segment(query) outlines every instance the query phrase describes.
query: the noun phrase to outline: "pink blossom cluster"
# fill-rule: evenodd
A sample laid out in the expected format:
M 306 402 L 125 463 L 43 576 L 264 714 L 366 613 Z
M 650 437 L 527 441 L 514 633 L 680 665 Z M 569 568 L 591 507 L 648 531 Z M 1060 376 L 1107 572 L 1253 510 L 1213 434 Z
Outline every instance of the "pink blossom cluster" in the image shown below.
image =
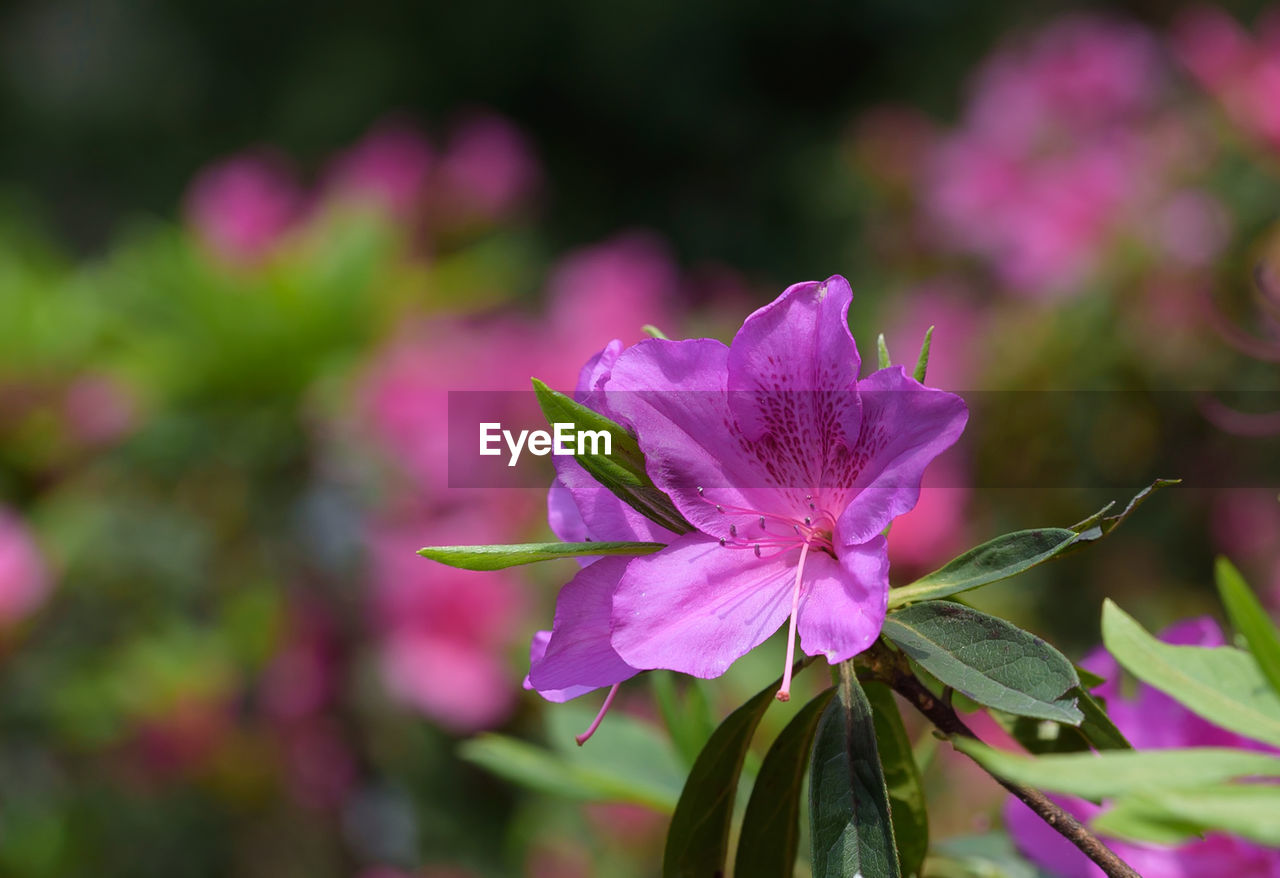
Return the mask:
M 924 198 L 934 232 L 946 247 L 983 258 L 1007 287 L 1026 296 L 1053 297 L 1075 292 L 1086 283 L 1131 229 L 1143 230 L 1143 244 L 1180 263 L 1198 266 L 1218 252 L 1225 234 L 1223 212 L 1208 195 L 1177 182 L 1197 159 L 1195 138 L 1183 125 L 1161 111 L 1168 75 L 1157 40 L 1137 25 L 1095 17 L 1069 17 L 999 49 L 978 71 L 960 127 L 937 140 L 927 163 Z
M 594 351 L 599 337 L 639 341 L 645 322 L 671 327 L 680 277 L 663 243 L 648 234 L 634 232 L 567 254 L 549 273 L 544 319 L 507 311 L 482 318 L 438 317 L 407 323 L 374 355 L 358 388 L 355 419 L 366 438 L 400 475 L 403 484 L 389 492 L 368 528 L 374 624 L 380 633 L 380 666 L 390 694 L 457 733 L 499 725 L 513 710 L 520 677 L 510 646 L 528 632 L 529 588 L 520 576 L 461 571 L 425 562 L 414 553 L 420 546 L 485 542 L 494 532 L 536 536 L 537 519 L 545 513 L 544 490 L 449 487 L 447 426 L 449 391 L 521 391 L 500 399 L 536 412 L 529 381 L 533 375 L 558 388 L 573 388 L 580 366 Z M 512 421 L 529 413 L 512 410 Z
M 504 117 L 478 110 L 456 122 L 442 148 L 438 148 L 422 130 L 407 120 L 392 117 L 375 125 L 359 142 L 329 160 L 314 187 L 307 188 L 294 164 L 276 150 L 254 149 L 211 164 L 197 175 L 185 196 L 185 210 L 189 223 L 214 257 L 234 265 L 254 264 L 265 258 L 291 233 L 334 204 L 368 207 L 399 223 L 430 218 L 450 226 L 498 221 L 525 205 L 539 186 L 541 170 L 524 135 Z
M 1231 121 L 1243 131 L 1273 148 L 1280 147 L 1280 9 L 1272 9 L 1258 20 L 1255 35 L 1248 33 L 1230 14 L 1216 7 L 1203 6 L 1185 12 L 1174 26 L 1173 41 L 1176 54 L 1197 81 L 1218 100 Z

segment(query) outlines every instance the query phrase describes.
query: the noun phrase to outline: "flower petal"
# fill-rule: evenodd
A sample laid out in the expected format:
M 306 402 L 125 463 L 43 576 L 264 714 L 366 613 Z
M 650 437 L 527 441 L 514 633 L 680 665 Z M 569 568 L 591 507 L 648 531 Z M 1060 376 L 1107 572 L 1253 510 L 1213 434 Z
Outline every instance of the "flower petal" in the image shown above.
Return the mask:
M 811 553 L 806 568 L 797 622 L 802 650 L 809 655 L 824 655 L 831 664 L 846 660 L 868 648 L 879 635 L 886 614 L 889 588 L 887 542 L 883 536 L 877 536 L 865 544 L 839 548 L 839 561 L 821 553 Z
M 968 419 L 967 408 L 961 397 L 925 386 L 907 376 L 902 366 L 877 371 L 858 384 L 862 405 L 862 427 L 855 455 L 860 463 L 857 479 L 852 487 L 854 494 L 840 517 L 837 536 L 844 545 L 863 544 L 882 531 L 895 517 L 911 510 L 918 501 L 924 470 L 932 460 L 957 441 Z
M 665 668 L 703 678 L 719 676 L 737 659 L 772 635 L 789 615 L 798 550 L 775 559 L 758 559 L 752 551 L 720 546 L 717 540 L 698 533 L 684 535 L 659 553 L 633 559 L 619 582 L 613 598 L 613 646 L 628 664 L 638 668 Z
M 559 703 L 567 701 L 592 691 L 600 687 L 588 686 L 571 686 L 564 689 L 556 690 L 543 690 L 538 693 L 548 701 Z M 552 632 L 548 630 L 536 631 L 531 639 L 530 654 L 530 667 L 541 662 L 546 652 Z M 522 685 L 525 690 L 535 690 L 527 674 L 523 681 Z
M 730 526 L 745 528 L 755 519 L 751 513 L 719 512 L 716 507 L 769 510 L 768 497 L 749 489 L 766 483 L 768 476 L 745 456 L 746 442 L 734 424 L 725 388 L 728 348 L 711 338 L 676 341 L 654 339 L 637 344 L 621 353 L 605 385 L 609 410 L 637 435 L 650 477 L 668 495 L 685 518 L 705 533 L 728 537 Z
M 631 559 L 626 557 L 608 557 L 597 561 L 582 570 L 562 588 L 558 597 L 552 632 L 542 656 L 530 664 L 529 685 L 540 692 L 574 693 L 571 697 L 591 689 L 614 684 L 632 676 L 638 671 L 620 658 L 610 643 L 611 598 L 615 587 Z
M 848 325 L 848 311 L 853 293 L 844 277 L 834 276 L 823 282 L 808 282 L 790 286 L 778 299 L 749 316 L 734 338 L 728 358 L 730 405 L 745 436 L 754 442 L 769 432 L 784 438 L 805 437 L 809 442 L 837 440 L 852 448 L 858 428 L 856 387 L 861 361 Z M 792 415 L 791 419 L 779 424 L 778 418 Z

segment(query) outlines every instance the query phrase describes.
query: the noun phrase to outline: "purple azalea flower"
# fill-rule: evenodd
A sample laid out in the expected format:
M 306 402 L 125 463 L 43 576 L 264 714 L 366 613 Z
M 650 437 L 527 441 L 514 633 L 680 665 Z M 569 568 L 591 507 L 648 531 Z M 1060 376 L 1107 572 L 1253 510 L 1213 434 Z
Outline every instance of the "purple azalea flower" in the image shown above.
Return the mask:
M 1109 716 L 1137 750 L 1182 747 L 1222 747 L 1273 752 L 1270 747 L 1221 728 L 1196 715 L 1161 691 L 1142 683 L 1132 697 L 1125 698 L 1121 687 L 1119 665 L 1100 647 L 1080 662 L 1083 667 L 1108 681 L 1092 692 L 1106 699 Z M 1106 839 L 1108 846 L 1143 875 L 1165 878 L 1269 878 L 1280 873 L 1280 851 L 1222 834 L 1213 833 L 1174 847 Z M 1010 797 L 1005 808 L 1005 821 L 1017 846 L 1026 857 L 1058 878 L 1103 878 L 1102 870 L 1022 803 Z M 1218 624 L 1206 616 L 1181 622 L 1161 633 L 1162 641 L 1176 645 L 1210 647 L 1222 646 L 1225 642 Z M 1055 801 L 1079 819 L 1087 822 L 1104 809 L 1100 806 L 1074 797 L 1054 796 Z
M 580 572 L 560 596 L 552 635 L 530 674 L 531 687 L 568 696 L 577 686 L 609 686 L 640 670 L 664 668 L 706 678 L 717 676 L 791 618 L 784 682 L 777 696 L 788 699 L 796 631 L 804 652 L 840 662 L 867 648 L 880 632 L 889 597 L 885 527 L 916 504 L 926 464 L 957 440 L 968 417 L 962 399 L 924 386 L 895 366 L 859 379 L 860 359 L 847 322 L 851 287 L 839 276 L 795 285 L 747 319 L 730 347 L 711 339 L 645 341 L 623 351 L 612 345 L 584 373 L 579 389 L 589 404 L 633 430 L 646 457 L 649 475 L 697 530 L 680 536 L 659 530 L 571 467 L 562 467 L 552 497 L 552 522 L 599 539 L 649 539 L 669 544 L 653 555 L 597 561 Z M 565 505 L 571 498 L 579 518 Z

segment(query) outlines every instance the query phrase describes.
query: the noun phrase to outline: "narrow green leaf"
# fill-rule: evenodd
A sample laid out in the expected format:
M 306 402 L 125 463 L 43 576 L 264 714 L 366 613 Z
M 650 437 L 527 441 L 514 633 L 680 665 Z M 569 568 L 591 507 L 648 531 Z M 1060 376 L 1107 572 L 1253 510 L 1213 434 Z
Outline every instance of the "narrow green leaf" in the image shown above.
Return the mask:
M 1076 691 L 1077 703 L 1086 718 L 1080 727 L 1080 731 L 1092 746 L 1098 750 L 1133 750 L 1132 745 L 1110 718 L 1098 700 L 1082 687 Z
M 901 873 L 895 844 L 887 790 L 878 752 L 872 710 L 854 673 L 842 673 L 838 696 L 828 705 L 818 729 L 813 754 L 810 787 L 811 836 L 812 846 L 811 866 L 813 878 L 899 878 Z
M 692 766 L 714 729 L 706 700 L 695 679 L 689 678 L 685 695 L 681 698 L 675 673 L 658 669 L 648 674 L 658 707 L 674 744 L 687 766 Z
M 755 781 L 740 831 L 734 871 L 735 878 L 792 878 L 799 842 L 799 817 L 802 788 L 818 723 L 836 690 L 832 689 L 819 695 L 803 707 L 777 737 L 765 757 Z
M 651 324 L 646 324 L 642 326 L 642 331 L 651 337 L 657 339 L 667 340 L 668 336 L 659 328 Z
M 734 801 L 743 764 L 753 735 L 767 708 L 773 701 L 781 683 L 780 679 L 758 693 L 728 716 L 713 733 L 695 762 L 686 781 L 669 828 L 664 853 L 663 878 L 702 878 L 724 874 Z
M 1039 755 L 1090 751 L 1090 743 L 1079 728 L 1055 721 L 1016 716 L 997 711 L 991 711 L 991 716 L 1028 752 Z
M 878 368 L 883 369 L 891 366 L 891 361 L 884 333 L 879 333 L 877 340 Z
M 610 439 L 612 454 L 580 452 L 574 458 L 594 478 L 618 497 L 651 520 L 676 533 L 688 533 L 694 529 L 677 510 L 669 497 L 655 486 L 646 473 L 644 457 L 635 438 L 622 427 L 599 413 L 563 394 L 553 390 L 537 379 L 533 379 L 533 386 L 544 415 L 549 424 L 571 423 L 576 429 L 607 433 Z
M 863 683 L 864 692 L 872 708 L 877 744 L 891 808 L 892 823 L 902 874 L 907 877 L 919 874 L 929 849 L 928 817 L 921 773 L 914 756 L 912 745 L 901 718 L 898 705 L 889 686 L 876 682 Z
M 1080 682 L 1071 663 L 1047 642 L 1005 621 L 951 602 L 931 601 L 901 609 L 887 616 L 882 633 L 938 680 L 979 703 L 1011 714 L 1054 720 L 1078 726 L 1084 717 L 1074 702 L 1074 691 Z
M 1244 777 L 1280 778 L 1280 758 L 1263 753 L 1225 748 L 1203 748 L 1113 751 L 1104 754 L 1086 753 L 1054 754 L 1035 757 L 995 749 L 972 739 L 956 737 L 953 741 L 955 747 L 970 756 L 992 774 L 1050 792 L 1076 796 L 1094 801 L 1131 794 L 1212 784 Z M 1273 788 L 1279 798 L 1280 788 Z
M 643 555 L 655 552 L 665 547 L 663 543 L 639 542 L 588 542 L 574 543 L 553 542 L 525 544 L 467 546 L 438 546 L 421 548 L 417 553 L 423 557 L 457 568 L 479 571 L 489 571 L 544 561 L 575 557 L 603 555 Z
M 931 342 L 935 327 L 931 325 L 926 331 L 920 352 L 914 372 L 914 379 L 922 383 L 925 381 L 931 349 Z
M 1123 667 L 1139 679 L 1162 691 L 1208 721 L 1250 738 L 1280 747 L 1280 696 L 1271 688 L 1252 655 L 1233 647 L 1210 648 L 1164 644 L 1152 636 L 1109 599 L 1103 603 L 1102 632 L 1105 646 Z
M 1106 679 L 1088 670 L 1077 664 L 1075 668 L 1083 688 L 1087 690 L 1092 690 L 1104 684 Z
M 1219 557 L 1215 567 L 1215 576 L 1220 596 L 1232 625 L 1245 640 L 1261 671 L 1276 692 L 1280 693 L 1280 632 L 1234 565 L 1225 558 Z
M 1202 833 L 1215 831 L 1242 837 L 1268 846 L 1280 846 L 1280 787 L 1273 784 L 1221 784 L 1187 789 L 1161 790 L 1158 794 L 1143 793 L 1121 798 L 1108 810 L 1094 819 L 1093 824 L 1097 830 L 1113 836 L 1163 844 L 1175 844 Z
M 1045 528 L 1014 532 L 1000 536 L 965 552 L 939 569 L 904 587 L 892 589 L 889 596 L 889 608 L 899 607 L 909 603 L 944 598 L 1017 575 L 1052 558 L 1080 538 L 1076 532 L 1062 528 Z
M 1138 508 L 1158 490 L 1182 483 L 1180 479 L 1158 479 L 1133 497 L 1120 513 L 1113 515 L 1105 515 L 1115 505 L 1113 500 L 1097 512 L 1071 528 L 1081 534 L 1081 542 L 1091 541 L 1104 537 L 1130 517 Z
M 473 763 L 506 780 L 547 794 L 588 801 L 610 801 L 632 803 L 668 813 L 675 807 L 675 792 L 655 782 L 622 777 L 600 768 L 572 764 L 558 755 L 521 740 L 490 733 L 483 733 L 459 745 L 458 754 L 465 760 Z

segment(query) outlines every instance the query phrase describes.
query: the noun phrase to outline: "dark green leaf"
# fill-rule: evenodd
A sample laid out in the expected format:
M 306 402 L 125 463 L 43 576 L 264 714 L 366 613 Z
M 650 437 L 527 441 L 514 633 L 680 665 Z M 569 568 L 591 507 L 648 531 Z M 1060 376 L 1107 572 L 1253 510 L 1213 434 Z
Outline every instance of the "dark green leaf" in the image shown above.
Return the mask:
M 1280 693 L 1280 632 L 1236 568 L 1226 558 L 1218 558 L 1215 571 L 1218 590 L 1232 625 L 1245 640 L 1260 669 L 1275 691 Z
M 815 741 L 810 788 L 812 859 L 813 878 L 897 878 L 901 875 L 893 833 L 888 795 L 877 749 L 873 712 L 853 673 L 842 673 L 838 694 L 824 712 Z
M 1026 751 L 1038 755 L 1090 751 L 1090 743 L 1079 728 L 1058 722 L 1008 714 L 992 710 L 991 715 Z
M 595 411 L 565 395 L 551 389 L 541 381 L 533 378 L 533 386 L 547 423 L 573 423 L 578 430 L 605 431 L 610 437 L 612 454 L 578 452 L 574 457 L 589 474 L 625 502 L 656 523 L 675 533 L 688 533 L 695 529 L 680 514 L 670 499 L 654 485 L 646 473 L 644 457 L 634 437 L 619 425 Z
M 932 337 L 935 327 L 931 325 L 926 331 L 916 366 L 914 372 L 914 379 L 922 383 L 925 381 L 931 349 L 931 343 Z
M 1280 697 L 1269 685 L 1251 654 L 1232 647 L 1207 648 L 1164 644 L 1152 636 L 1108 598 L 1103 607 L 1102 632 L 1105 646 L 1122 666 L 1139 679 L 1164 692 L 1210 722 L 1253 739 L 1280 746 Z
M 1005 534 L 967 551 L 937 570 L 908 585 L 890 591 L 889 604 L 891 608 L 915 602 L 943 598 L 1011 577 L 1053 558 L 1081 537 L 1076 532 L 1062 528 L 1045 528 Z
M 1087 690 L 1092 690 L 1104 684 L 1106 679 L 1084 668 L 1077 664 L 1075 668 L 1083 688 Z
M 1059 721 L 1079 725 L 1084 716 L 1075 705 L 1073 694 L 1080 682 L 1071 663 L 1047 642 L 1005 621 L 948 601 L 932 601 L 898 610 L 887 617 L 882 633 L 938 680 L 979 703 L 1012 714 Z
M 890 688 L 883 683 L 869 682 L 862 685 L 872 709 L 878 749 L 891 807 L 892 824 L 902 873 L 906 877 L 919 874 L 929 848 L 928 818 L 920 769 L 915 760 L 912 745 L 902 721 L 898 706 Z
M 734 872 L 735 878 L 789 878 L 793 875 L 799 839 L 799 813 L 804 776 L 808 766 L 817 725 L 834 692 L 828 689 L 802 708 L 777 737 L 764 759 L 748 802 L 740 833 Z
M 457 568 L 479 571 L 489 571 L 549 560 L 600 555 L 643 555 L 655 552 L 665 547 L 663 543 L 637 542 L 589 542 L 575 543 L 550 542 L 529 544 L 425 547 L 417 551 L 420 556 Z
M 705 878 L 724 874 L 733 809 L 739 779 L 750 742 L 765 711 L 773 701 L 781 683 L 780 678 L 729 715 L 713 733 L 695 762 L 682 791 L 667 835 L 663 866 L 663 878 Z
M 1078 704 L 1085 718 L 1079 730 L 1096 750 L 1130 750 L 1134 748 L 1110 718 L 1099 701 L 1081 687 L 1076 693 Z

